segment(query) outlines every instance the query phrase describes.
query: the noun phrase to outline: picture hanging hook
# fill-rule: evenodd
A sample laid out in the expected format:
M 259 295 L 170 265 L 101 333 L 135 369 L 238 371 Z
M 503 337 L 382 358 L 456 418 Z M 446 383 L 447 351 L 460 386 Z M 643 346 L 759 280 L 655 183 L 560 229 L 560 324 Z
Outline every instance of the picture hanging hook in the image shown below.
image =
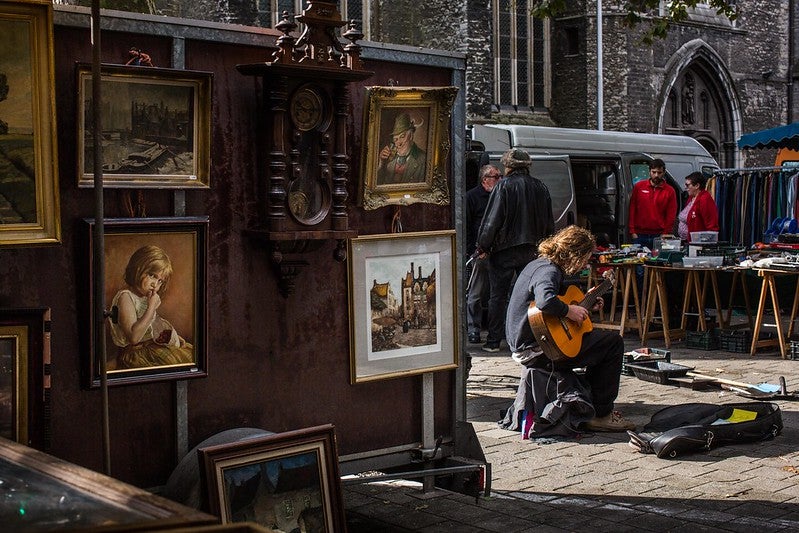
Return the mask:
M 394 214 L 392 218 L 391 225 L 391 233 L 402 233 L 403 231 L 401 219 L 401 206 L 396 204 Z

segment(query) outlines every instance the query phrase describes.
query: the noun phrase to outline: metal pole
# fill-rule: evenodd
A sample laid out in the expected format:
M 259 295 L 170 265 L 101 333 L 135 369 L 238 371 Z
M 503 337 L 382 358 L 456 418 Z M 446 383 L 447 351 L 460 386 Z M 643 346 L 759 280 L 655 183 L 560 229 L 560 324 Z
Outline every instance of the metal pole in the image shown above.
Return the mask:
M 604 131 L 603 108 L 603 38 L 603 25 L 602 0 L 597 0 L 597 88 L 597 131 Z
M 93 231 L 93 260 L 94 334 L 95 357 L 99 362 L 101 401 L 103 457 L 103 468 L 106 475 L 111 475 L 110 448 L 109 407 L 105 339 L 104 276 L 104 210 L 103 191 L 101 127 L 101 78 L 100 63 L 101 59 L 100 24 L 100 0 L 92 0 L 91 16 L 92 70 L 92 119 L 95 220 Z
M 422 375 L 422 450 L 433 450 L 435 446 L 434 411 L 434 374 L 431 372 L 427 372 Z M 427 493 L 435 490 L 435 476 L 431 475 L 423 477 L 423 491 Z M 424 469 L 429 470 L 433 468 L 432 462 L 436 457 L 431 457 L 425 462 Z
M 188 441 L 188 391 L 187 380 L 180 380 L 175 382 L 175 430 L 177 463 L 189 452 Z M 185 39 L 181 37 L 174 37 L 172 41 L 172 68 L 179 69 L 185 69 Z M 176 190 L 173 194 L 173 216 L 186 216 L 186 195 L 184 190 Z

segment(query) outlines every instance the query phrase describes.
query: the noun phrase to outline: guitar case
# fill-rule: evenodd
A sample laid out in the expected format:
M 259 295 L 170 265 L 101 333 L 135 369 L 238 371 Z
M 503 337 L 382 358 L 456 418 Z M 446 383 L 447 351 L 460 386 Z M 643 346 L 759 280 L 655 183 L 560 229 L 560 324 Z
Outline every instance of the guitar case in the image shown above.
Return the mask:
M 687 453 L 711 449 L 725 445 L 761 441 L 773 438 L 781 433 L 783 426 L 780 408 L 777 404 L 766 402 L 749 402 L 719 405 L 703 403 L 688 403 L 664 408 L 654 414 L 651 420 L 640 433 L 628 431 L 631 446 L 642 453 L 656 454 L 660 458 L 674 458 Z M 753 420 L 734 422 L 727 422 L 733 415 L 733 409 L 757 413 Z

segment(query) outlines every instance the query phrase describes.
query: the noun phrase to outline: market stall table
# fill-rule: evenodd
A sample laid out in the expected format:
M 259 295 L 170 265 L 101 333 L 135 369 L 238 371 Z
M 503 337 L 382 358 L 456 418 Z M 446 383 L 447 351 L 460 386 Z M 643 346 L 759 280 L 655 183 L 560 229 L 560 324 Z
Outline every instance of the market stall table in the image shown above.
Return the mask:
M 752 341 L 750 349 L 750 355 L 755 355 L 757 348 L 778 345 L 782 359 L 787 359 L 786 343 L 793 333 L 795 321 L 799 304 L 799 276 L 796 284 L 787 334 L 783 334 L 779 301 L 776 280 L 778 276 L 795 275 L 799 274 L 799 269 L 783 270 L 763 268 L 765 269 L 754 269 L 762 279 L 758 307 L 752 333 Z M 777 334 L 775 339 L 758 339 L 762 327 L 769 296 L 771 297 L 772 309 L 775 319 L 773 324 L 776 329 Z
M 708 331 L 708 325 L 704 315 L 706 296 L 709 284 L 713 292 L 716 315 L 722 328 L 728 328 L 731 315 L 732 297 L 729 301 L 726 317 L 722 312 L 721 298 L 717 276 L 718 272 L 733 271 L 723 267 L 707 266 L 686 267 L 672 264 L 658 265 L 647 263 L 645 267 L 647 282 L 647 292 L 642 341 L 645 346 L 650 334 L 649 327 L 655 315 L 655 311 L 659 308 L 662 324 L 662 332 L 666 347 L 670 347 L 672 338 L 682 338 L 686 336 L 687 318 L 692 305 L 695 305 L 697 312 L 697 331 Z M 686 276 L 683 287 L 680 328 L 671 329 L 669 322 L 669 310 L 666 275 L 678 272 L 682 273 Z
M 600 310 L 600 320 L 593 323 L 594 328 L 616 330 L 623 336 L 628 329 L 635 329 L 640 337 L 643 337 L 643 329 L 641 323 L 641 307 L 636 278 L 636 269 L 642 263 L 636 262 L 590 263 L 588 287 L 590 288 L 600 282 L 604 269 L 612 269 L 615 279 L 615 283 L 612 292 L 610 308 L 606 320 L 604 310 Z M 621 298 L 621 308 L 618 323 L 616 319 L 616 313 L 619 302 Z

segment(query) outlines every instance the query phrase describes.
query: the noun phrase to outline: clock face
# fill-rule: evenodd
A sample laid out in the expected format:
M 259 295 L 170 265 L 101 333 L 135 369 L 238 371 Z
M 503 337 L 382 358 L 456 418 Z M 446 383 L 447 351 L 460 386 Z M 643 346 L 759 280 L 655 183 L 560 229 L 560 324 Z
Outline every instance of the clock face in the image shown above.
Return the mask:
M 325 119 L 325 107 L 322 95 L 315 89 L 311 87 L 302 87 L 296 91 L 291 99 L 290 106 L 290 114 L 295 127 L 301 131 L 308 131 L 320 127 Z

